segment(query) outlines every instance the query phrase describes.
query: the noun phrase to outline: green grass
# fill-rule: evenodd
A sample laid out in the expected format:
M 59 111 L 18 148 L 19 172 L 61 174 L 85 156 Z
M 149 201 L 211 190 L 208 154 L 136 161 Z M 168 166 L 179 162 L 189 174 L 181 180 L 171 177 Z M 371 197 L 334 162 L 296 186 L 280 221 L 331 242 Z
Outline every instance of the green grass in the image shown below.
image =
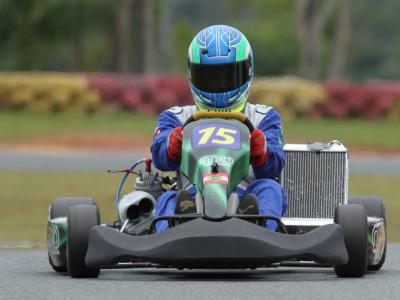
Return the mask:
M 110 175 L 103 173 L 60 173 L 44 172 L 40 173 L 34 172 L 10 172 L 0 171 L 0 218 L 1 222 L 0 233 L 0 241 L 27 240 L 44 243 L 46 230 L 48 206 L 53 199 L 59 196 L 72 195 L 90 196 L 96 198 L 101 210 L 101 217 L 103 221 L 113 221 L 116 217 L 114 194 L 120 179 L 120 175 Z M 390 241 L 400 241 L 400 201 L 398 201 L 398 189 L 400 185 L 400 177 L 382 177 L 358 176 L 352 178 L 350 184 L 350 194 L 374 194 L 383 198 L 385 202 L 388 216 L 388 235 Z M 127 182 L 128 189 L 133 186 L 133 180 Z
M 156 122 L 156 117 L 118 112 L 101 112 L 88 116 L 76 114 L 65 114 L 42 115 L 31 112 L 16 112 L 0 111 L 0 143 L 17 143 L 43 136 L 55 136 L 80 132 L 91 133 L 89 132 L 109 134 L 113 133 L 138 134 L 149 137 L 153 133 Z M 326 142 L 336 139 L 347 145 L 361 148 L 393 150 L 400 151 L 400 122 L 384 120 L 374 122 L 363 120 L 327 120 L 293 119 L 284 121 L 284 133 L 286 143 L 319 141 Z
M 394 177 L 386 176 L 353 176 L 350 180 L 349 185 L 350 195 L 375 195 L 380 197 L 384 201 L 388 220 L 388 237 L 389 241 L 400 241 L 400 203 L 399 199 L 400 181 L 400 177 L 392 176 Z
M 327 142 L 335 139 L 340 141 L 346 145 L 367 148 L 377 149 L 381 148 L 387 150 L 400 150 L 400 122 L 385 120 L 376 121 L 358 120 L 335 120 L 323 119 L 319 120 L 293 119 L 284 123 L 284 134 L 287 142 L 293 141 L 300 142 L 305 142 L 318 141 Z
M 120 179 L 120 175 L 92 172 L 94 173 L 59 173 L 45 172 L 41 173 L 33 172 L 12 172 L 0 171 L 0 218 L 2 226 L 0 228 L 0 240 L 22 240 L 45 241 L 48 206 L 54 198 L 61 196 L 89 196 L 95 198 L 101 208 L 102 220 L 113 221 L 116 215 L 115 210 L 115 200 L 114 195 Z
M 156 118 L 148 116 L 123 112 L 113 113 L 101 112 L 91 115 L 86 115 L 70 113 L 43 115 L 32 112 L 18 112 L 0 111 L 0 143 L 14 143 L 45 136 L 51 137 L 61 135 L 67 133 L 69 134 L 77 132 L 90 132 L 110 134 L 111 133 L 125 133 L 130 134 L 134 133 L 149 136 L 153 133 L 156 125 Z

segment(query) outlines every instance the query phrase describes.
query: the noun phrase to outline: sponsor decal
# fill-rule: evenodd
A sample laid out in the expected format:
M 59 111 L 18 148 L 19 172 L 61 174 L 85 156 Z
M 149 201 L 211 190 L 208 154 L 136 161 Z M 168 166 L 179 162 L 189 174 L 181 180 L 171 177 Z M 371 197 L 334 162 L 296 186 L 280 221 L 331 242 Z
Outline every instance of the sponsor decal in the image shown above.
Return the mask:
M 203 175 L 203 184 L 228 184 L 228 174 L 226 173 L 209 173 Z
M 234 160 L 233 158 L 229 156 L 211 155 L 205 155 L 207 156 L 202 156 L 199 161 L 200 164 L 207 167 L 207 166 L 211 166 L 212 164 L 216 163 L 221 166 L 232 166 L 234 162 Z
M 170 108 L 169 111 L 175 114 L 179 114 L 183 112 L 183 108 L 178 106 L 177 106 Z
M 272 108 L 266 105 L 256 105 L 256 110 L 258 113 L 265 114 Z

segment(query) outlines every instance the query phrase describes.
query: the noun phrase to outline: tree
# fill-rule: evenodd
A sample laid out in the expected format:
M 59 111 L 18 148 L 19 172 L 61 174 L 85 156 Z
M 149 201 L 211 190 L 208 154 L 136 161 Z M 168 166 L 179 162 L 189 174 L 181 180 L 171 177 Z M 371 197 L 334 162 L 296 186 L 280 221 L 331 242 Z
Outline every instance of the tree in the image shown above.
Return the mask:
M 122 0 L 119 6 L 114 15 L 113 26 L 113 30 L 110 31 L 110 44 L 111 44 L 109 57 L 108 58 L 107 69 L 115 72 L 128 73 L 130 70 L 130 36 L 129 32 L 133 22 L 133 8 L 134 0 Z
M 134 16 L 134 22 L 132 28 L 134 47 L 135 56 L 133 72 L 138 73 L 146 73 L 151 69 L 153 53 L 154 49 L 153 45 L 154 37 L 153 27 L 152 25 L 154 21 L 153 18 L 153 1 L 149 0 L 134 0 L 133 10 Z
M 321 59 L 320 58 L 321 41 L 324 28 L 329 18 L 333 11 L 336 0 L 327 0 L 323 1 L 313 0 L 296 0 L 296 18 L 297 22 L 296 25 L 300 48 L 299 59 L 299 71 L 300 75 L 313 79 L 315 79 L 319 77 Z
M 343 78 L 345 75 L 349 49 L 350 39 L 350 9 L 349 0 L 338 0 L 339 9 L 338 10 L 338 15 L 336 19 L 335 30 L 333 40 L 333 44 L 331 57 L 330 64 L 328 70 L 328 79 L 334 79 Z

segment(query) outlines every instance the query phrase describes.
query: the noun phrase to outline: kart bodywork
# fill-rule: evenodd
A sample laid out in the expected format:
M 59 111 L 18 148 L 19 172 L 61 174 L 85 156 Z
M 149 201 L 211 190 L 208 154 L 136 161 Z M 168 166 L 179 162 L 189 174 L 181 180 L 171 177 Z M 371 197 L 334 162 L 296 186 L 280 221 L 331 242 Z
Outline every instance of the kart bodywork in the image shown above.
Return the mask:
M 126 266 L 162 266 L 180 268 L 247 268 L 266 267 L 272 264 L 311 263 L 317 265 L 334 267 L 338 276 L 362 276 L 368 266 L 383 264 L 386 249 L 385 222 L 384 214 L 367 216 L 368 208 L 358 204 L 350 204 L 347 196 L 348 168 L 347 150 L 338 141 L 324 146 L 290 145 L 285 151 L 308 152 L 315 159 L 310 166 L 300 167 L 295 173 L 304 190 L 312 172 L 319 174 L 326 164 L 320 153 L 344 153 L 344 159 L 340 167 L 345 170 L 336 178 L 329 178 L 329 174 L 325 180 L 332 180 L 336 198 L 328 191 L 328 196 L 324 195 L 323 190 L 316 191 L 319 209 L 314 210 L 314 215 L 302 216 L 302 205 L 290 210 L 290 217 L 278 219 L 274 216 L 237 214 L 239 199 L 235 191 L 236 187 L 249 173 L 249 137 L 252 126 L 243 114 L 225 112 L 221 113 L 197 113 L 184 126 L 181 172 L 174 188 L 185 190 L 190 183 L 198 190 L 195 200 L 197 213 L 155 217 L 153 211 L 140 212 L 140 208 L 150 203 L 147 198 L 152 198 L 152 203 L 156 202 L 151 196 L 139 198 L 134 194 L 127 200 L 121 199 L 125 204 L 123 213 L 119 202 L 119 219 L 112 224 L 87 224 L 87 231 L 79 237 L 80 243 L 86 244 L 80 261 L 90 270 Z M 75 233 L 68 231 L 68 216 L 73 215 L 70 210 L 66 216 L 54 218 L 49 215 L 48 238 L 50 262 L 55 269 L 68 265 L 69 272 L 75 268 L 68 260 L 65 249 L 69 242 L 69 233 L 72 237 Z M 286 189 L 294 189 L 288 182 L 293 183 L 294 179 L 288 177 L 289 172 L 286 168 L 279 180 Z M 154 232 L 156 223 L 167 219 L 170 229 L 161 233 Z M 267 230 L 264 226 L 267 219 L 278 222 L 277 232 Z M 98 273 L 72 271 L 74 277 L 96 277 Z M 353 257 L 363 256 L 365 251 L 365 262 L 356 262 Z M 289 209 L 292 202 L 299 201 L 299 197 L 292 199 L 288 197 Z M 349 218 L 359 226 L 347 225 Z M 154 182 L 158 180 L 156 175 L 150 179 Z M 315 203 L 304 202 L 312 208 Z M 316 186 L 328 187 L 320 182 Z M 352 272 L 352 263 L 357 271 Z M 125 174 L 123 181 L 133 168 Z M 335 167 L 328 164 L 329 170 Z M 151 173 L 148 164 L 146 170 Z M 118 192 L 117 201 L 121 201 Z M 322 216 L 318 211 L 326 212 Z M 328 210 L 331 205 L 334 210 Z

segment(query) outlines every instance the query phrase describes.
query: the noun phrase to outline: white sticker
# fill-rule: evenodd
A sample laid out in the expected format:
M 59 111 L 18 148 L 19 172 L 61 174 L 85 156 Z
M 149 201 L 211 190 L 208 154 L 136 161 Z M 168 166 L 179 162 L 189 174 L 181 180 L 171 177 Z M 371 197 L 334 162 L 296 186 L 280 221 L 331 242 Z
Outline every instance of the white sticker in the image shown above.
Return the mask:
M 232 166 L 234 161 L 233 157 L 227 156 L 212 155 L 208 155 L 200 158 L 199 163 L 204 166 L 210 166 L 214 163 L 216 163 L 221 166 Z
M 229 177 L 227 173 L 217 173 L 215 174 L 212 173 L 208 174 L 204 174 L 203 179 L 203 184 L 228 184 L 229 180 Z
M 170 107 L 169 111 L 175 114 L 179 114 L 182 113 L 183 109 L 182 107 L 176 106 L 171 108 Z
M 258 113 L 265 114 L 272 108 L 266 105 L 257 105 L 256 108 L 256 110 Z

